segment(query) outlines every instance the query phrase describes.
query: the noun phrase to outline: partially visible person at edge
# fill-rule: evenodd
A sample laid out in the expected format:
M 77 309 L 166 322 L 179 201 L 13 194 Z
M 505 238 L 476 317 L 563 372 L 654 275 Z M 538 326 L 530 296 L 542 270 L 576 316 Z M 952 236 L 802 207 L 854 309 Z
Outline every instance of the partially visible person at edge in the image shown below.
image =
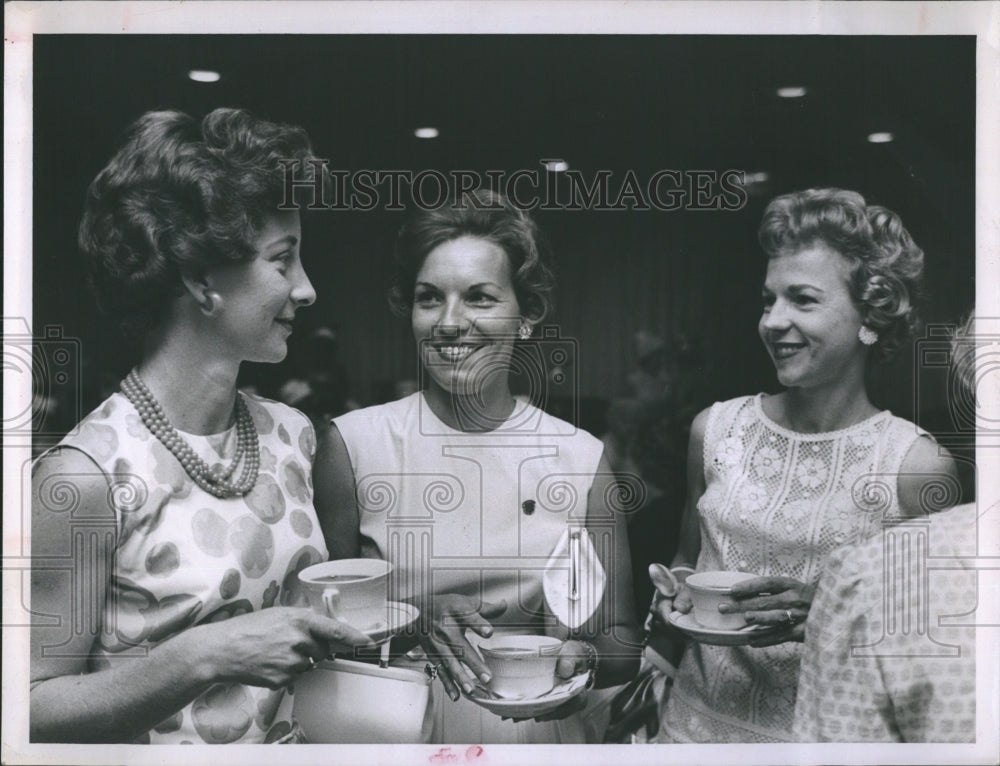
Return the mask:
M 1000 509 L 978 509 L 974 501 L 911 523 L 887 527 L 883 533 L 861 544 L 837 550 L 828 559 L 807 622 L 795 714 L 795 734 L 806 742 L 932 742 L 971 743 L 976 741 L 976 628 L 996 621 L 976 616 L 980 596 L 976 562 L 980 533 Z M 975 325 L 971 314 L 952 339 L 952 373 L 973 404 L 975 397 Z M 957 495 L 950 487 L 941 487 L 942 494 Z
M 364 633 L 302 607 L 297 572 L 328 557 L 312 501 L 311 473 L 316 441 L 310 422 L 295 409 L 236 390 L 240 363 L 282 361 L 296 312 L 316 299 L 300 258 L 301 234 L 298 211 L 278 211 L 284 193 L 281 159 L 307 159 L 313 154 L 303 129 L 260 120 L 239 109 L 216 109 L 199 122 L 177 111 L 148 112 L 131 125 L 123 144 L 89 187 L 79 238 L 100 303 L 138 343 L 137 363 L 116 391 L 55 448 L 37 459 L 32 472 L 32 557 L 72 557 L 73 571 L 35 567 L 32 572 L 32 611 L 57 618 L 36 623 L 31 630 L 30 738 L 33 742 L 259 743 L 298 740 L 287 687 L 331 651 L 372 644 Z
M 919 427 L 871 404 L 865 385 L 866 367 L 890 357 L 910 336 L 916 320 L 915 304 L 924 256 L 893 211 L 869 204 L 855 191 L 814 189 L 780 196 L 768 205 L 758 234 L 768 259 L 759 334 L 785 390 L 775 395 L 758 394 L 718 403 L 697 415 L 693 423 L 688 458 L 688 492 L 678 550 L 672 562 L 672 573 L 682 582 L 694 571 L 733 570 L 758 575 L 732 588 L 732 603 L 719 607 L 724 612 L 743 612 L 749 624 L 774 629 L 745 646 L 719 646 L 689 642 L 663 707 L 657 742 L 790 742 L 804 626 L 827 555 L 837 547 L 856 544 L 881 530 L 884 520 L 924 514 L 920 493 L 926 482 L 955 476 L 954 461 Z M 661 627 L 668 623 L 671 609 L 688 614 L 693 604 L 683 583 L 675 599 L 655 599 L 653 609 Z
M 409 318 L 422 370 L 423 389 L 401 400 L 341 415 L 321 445 L 316 467 L 317 505 L 333 556 L 373 555 L 389 559 L 395 567 L 392 586 L 400 599 L 418 603 L 426 618 L 423 643 L 429 655 L 440 659 L 441 678 L 452 701 L 442 699 L 435 684 L 432 741 L 455 743 L 556 743 L 601 741 L 600 723 L 587 732 L 578 696 L 543 720 L 507 721 L 460 696 L 458 686 L 470 693 L 475 682 L 490 683 L 490 673 L 472 646 L 482 637 L 512 633 L 554 634 L 565 639 L 556 672 L 566 679 L 597 663 L 596 685 L 606 687 L 626 681 L 636 670 L 641 640 L 633 603 L 625 511 L 607 507 L 616 487 L 599 440 L 511 393 L 511 360 L 530 346 L 534 327 L 550 314 L 554 279 L 534 221 L 500 195 L 484 191 L 437 210 L 419 211 L 401 231 L 396 246 L 396 273 L 390 297 L 396 312 Z M 608 583 L 595 617 L 576 630 L 568 630 L 548 611 L 543 592 L 544 564 L 567 529 L 592 534 Z

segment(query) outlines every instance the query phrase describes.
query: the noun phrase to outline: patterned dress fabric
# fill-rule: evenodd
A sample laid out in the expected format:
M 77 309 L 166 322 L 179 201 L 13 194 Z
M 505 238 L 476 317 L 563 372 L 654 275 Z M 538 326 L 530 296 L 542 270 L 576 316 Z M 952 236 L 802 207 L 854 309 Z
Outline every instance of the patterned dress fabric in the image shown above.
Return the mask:
M 826 433 L 802 434 L 787 430 L 764 415 L 760 395 L 714 404 L 708 417 L 704 445 L 705 492 L 696 505 L 700 516 L 701 547 L 696 570 L 738 570 L 762 576 L 787 576 L 806 583 L 818 583 L 827 555 L 837 547 L 854 544 L 881 530 L 884 519 L 898 519 L 897 475 L 905 454 L 922 432 L 913 424 L 884 411 L 846 429 Z M 791 742 L 801 645 L 793 641 L 766 648 L 716 646 L 689 642 L 661 718 L 660 742 Z
M 808 619 L 795 717 L 795 733 L 802 741 L 973 743 L 976 737 L 976 671 L 975 667 L 978 581 L 975 565 L 978 535 L 976 505 L 970 504 L 887 529 L 884 533 L 856 547 L 831 554 Z
M 171 453 L 147 429 L 129 400 L 117 392 L 83 420 L 77 430 L 56 447 L 78 449 L 90 457 L 107 477 L 114 506 L 117 546 L 100 623 L 100 635 L 88 664 L 92 672 L 108 667 L 115 657 L 141 656 L 143 652 L 193 626 L 216 622 L 276 605 L 305 605 L 296 574 L 306 566 L 327 560 L 328 554 L 313 506 L 312 467 L 316 444 L 314 431 L 308 419 L 297 411 L 269 400 L 243 394 L 260 440 L 260 472 L 254 488 L 244 497 L 219 499 L 197 487 Z M 296 737 L 291 716 L 292 700 L 288 692 L 228 682 L 215 684 L 136 741 L 144 743 L 261 743 Z M 210 436 L 182 434 L 190 446 L 210 465 L 228 466 L 236 450 L 236 428 Z M 57 498 L 56 487 L 48 493 Z
M 345 414 L 333 420 L 346 444 L 355 474 L 364 554 L 389 559 L 394 565 L 390 599 L 403 600 L 421 592 L 464 594 L 479 602 L 507 601 L 507 611 L 493 622 L 497 633 L 555 633 L 558 624 L 544 616 L 542 573 L 566 525 L 584 523 L 588 496 L 604 448 L 598 439 L 519 400 L 512 417 L 487 433 L 466 433 L 449 428 L 432 413 L 420 392 L 398 401 Z M 438 682 L 433 685 L 436 720 L 432 737 L 434 742 L 465 743 L 584 742 L 585 737 L 579 717 L 545 723 L 504 721 L 463 698 L 452 704 Z

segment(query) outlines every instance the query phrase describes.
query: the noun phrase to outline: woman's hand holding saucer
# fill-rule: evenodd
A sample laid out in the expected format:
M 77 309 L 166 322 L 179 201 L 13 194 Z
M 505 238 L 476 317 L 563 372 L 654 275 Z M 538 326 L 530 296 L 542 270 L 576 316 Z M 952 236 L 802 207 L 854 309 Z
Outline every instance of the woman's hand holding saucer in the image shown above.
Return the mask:
M 684 581 L 677 576 L 664 565 L 654 563 L 649 566 L 649 576 L 655 588 L 654 594 L 645 626 L 647 632 L 652 633 L 670 624 L 668 618 L 670 612 L 677 611 L 686 614 L 692 610 L 693 606 L 689 590 Z M 684 571 L 680 574 L 688 574 L 691 572 Z M 688 567 L 682 567 L 683 571 Z
M 581 641 L 575 640 L 566 640 L 559 651 L 555 672 L 557 684 L 583 673 L 590 669 L 595 654 L 593 648 Z
M 764 647 L 791 641 L 802 641 L 804 637 L 805 623 L 812 602 L 816 587 L 789 577 L 759 577 L 739 582 L 731 587 L 730 595 L 736 604 L 722 604 L 719 610 L 724 613 L 744 612 L 749 625 L 783 626 L 784 628 L 750 643 L 752 647 Z
M 472 692 L 475 684 L 469 677 L 470 670 L 482 684 L 488 684 L 492 677 L 487 667 L 465 636 L 466 630 L 470 630 L 483 637 L 489 637 L 493 630 L 489 620 L 500 616 L 507 608 L 506 601 L 494 603 L 481 603 L 467 596 L 456 594 L 435 594 L 430 597 L 430 604 L 424 604 L 431 618 L 430 632 L 421 636 L 420 641 L 428 657 L 436 659 L 437 674 L 453 702 L 460 696 L 459 684 L 467 694 Z
M 304 608 L 288 607 L 274 607 L 200 626 L 210 659 L 215 668 L 214 678 L 274 689 L 282 688 L 293 682 L 298 675 L 315 667 L 317 661 L 324 660 L 331 652 L 348 653 L 355 647 L 374 647 L 372 639 L 351 626 Z

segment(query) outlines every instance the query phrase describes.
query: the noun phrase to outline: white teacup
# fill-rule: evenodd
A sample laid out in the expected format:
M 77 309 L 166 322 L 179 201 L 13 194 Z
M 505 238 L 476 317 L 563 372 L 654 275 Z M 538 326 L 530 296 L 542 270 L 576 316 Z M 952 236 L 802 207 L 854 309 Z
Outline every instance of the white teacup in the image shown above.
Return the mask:
M 388 604 L 387 599 L 388 579 L 393 566 L 388 562 L 378 559 L 359 558 L 355 559 L 344 559 L 317 564 L 303 569 L 298 576 L 310 605 L 316 611 L 363 630 L 373 627 L 387 619 Z
M 564 642 L 558 638 L 536 635 L 496 635 L 479 642 L 478 647 L 484 661 L 493 676 L 489 686 L 496 694 L 506 698 L 534 698 L 549 692 L 555 685 L 555 673 L 559 650 Z
M 743 612 L 723 614 L 719 610 L 720 603 L 733 603 L 729 595 L 732 586 L 740 582 L 757 577 L 755 574 L 735 571 L 709 571 L 705 572 L 697 572 L 687 577 L 685 582 L 689 589 L 693 605 L 693 617 L 703 627 L 720 630 L 738 630 L 747 624 Z

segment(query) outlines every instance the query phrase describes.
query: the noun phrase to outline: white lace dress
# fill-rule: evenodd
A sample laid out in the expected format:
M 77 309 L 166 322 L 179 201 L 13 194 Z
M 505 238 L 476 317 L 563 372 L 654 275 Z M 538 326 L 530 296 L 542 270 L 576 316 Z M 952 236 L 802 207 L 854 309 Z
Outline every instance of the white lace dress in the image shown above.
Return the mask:
M 819 581 L 827 554 L 839 546 L 855 543 L 881 530 L 883 520 L 898 519 L 897 475 L 905 454 L 924 431 L 885 410 L 844 430 L 812 434 L 793 433 L 767 418 L 761 406 L 762 394 L 714 404 L 707 419 L 704 447 L 705 492 L 696 505 L 700 516 L 701 546 L 697 570 L 739 570 L 763 576 L 786 576 L 811 584 Z M 661 718 L 660 742 L 791 742 L 801 647 L 796 641 L 765 648 L 711 646 L 692 642 L 686 648 Z

